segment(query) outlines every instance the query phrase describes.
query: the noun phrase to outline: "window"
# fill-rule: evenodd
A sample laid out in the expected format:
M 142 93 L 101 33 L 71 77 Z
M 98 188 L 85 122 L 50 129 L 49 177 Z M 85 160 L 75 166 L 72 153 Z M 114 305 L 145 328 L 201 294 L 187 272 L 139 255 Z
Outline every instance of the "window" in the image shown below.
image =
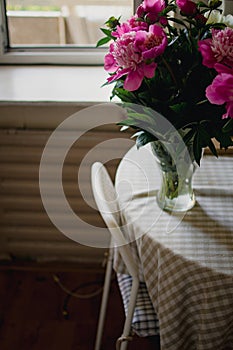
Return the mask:
M 99 29 L 110 16 L 121 16 L 122 20 L 128 18 L 133 12 L 133 7 L 137 7 L 141 0 L 79 0 L 75 1 L 71 0 L 0 0 L 0 24 L 1 28 L 0 35 L 0 63 L 13 64 L 17 63 L 28 64 L 38 63 L 51 64 L 102 64 L 106 49 L 105 47 L 96 48 L 96 43 L 101 36 L 103 36 Z

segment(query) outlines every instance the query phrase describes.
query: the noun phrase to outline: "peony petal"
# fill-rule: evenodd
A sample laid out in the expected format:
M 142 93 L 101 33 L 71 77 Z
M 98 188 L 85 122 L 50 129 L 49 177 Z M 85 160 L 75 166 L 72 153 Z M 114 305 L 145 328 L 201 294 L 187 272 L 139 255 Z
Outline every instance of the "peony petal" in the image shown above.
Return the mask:
M 165 1 L 163 0 L 144 0 L 144 4 L 146 11 L 156 13 L 158 14 L 160 12 L 165 8 Z
M 156 1 L 157 0 L 144 0 L 144 3 L 146 7 L 153 7 L 155 5 Z
M 210 39 L 206 39 L 198 42 L 198 49 L 201 53 L 203 58 L 203 65 L 209 68 L 213 68 L 216 62 L 216 60 L 213 54 L 211 47 L 212 40 Z
M 133 91 L 137 90 L 140 86 L 144 77 L 144 74 L 142 69 L 139 69 L 135 71 L 131 71 L 128 75 L 124 83 L 124 88 L 129 91 Z
M 157 63 L 154 62 L 148 65 L 146 63 L 143 68 L 144 73 L 145 77 L 149 78 L 153 78 L 155 73 L 155 69 L 157 68 Z
M 130 71 L 130 70 L 128 67 L 127 69 L 123 69 L 119 70 L 118 71 L 117 73 L 107 78 L 107 81 L 110 83 L 119 79 L 123 76 L 129 73 Z
M 222 73 L 218 75 L 217 75 L 210 86 L 207 87 L 206 91 L 206 95 L 209 101 L 214 104 L 220 105 L 226 102 L 233 102 L 233 74 Z
M 214 66 L 215 69 L 219 74 L 222 73 L 232 74 L 233 76 L 233 67 L 231 67 L 231 68 L 224 65 L 220 63 L 216 63 Z
M 229 102 L 226 104 L 226 113 L 223 117 L 223 119 L 225 115 L 226 119 L 228 117 L 233 118 L 233 101 Z
M 142 30 L 138 30 L 140 31 L 137 31 L 135 38 L 135 40 L 134 44 L 135 48 L 141 48 L 139 49 L 143 50 L 144 44 L 145 41 L 147 36 L 147 32 Z
M 220 105 L 224 103 L 226 101 L 220 96 L 219 96 L 218 92 L 215 90 L 217 90 L 215 85 L 213 84 L 212 84 L 206 88 L 206 96 L 211 103 L 214 104 Z
M 114 56 L 110 53 L 109 53 L 105 56 L 104 61 L 104 69 L 109 72 L 111 73 L 116 71 L 117 70 L 117 66 Z
M 143 17 L 144 13 L 145 13 L 145 9 L 143 5 L 141 3 L 141 6 L 140 4 L 136 10 L 136 13 L 138 17 Z
M 197 11 L 197 5 L 193 1 L 187 0 L 176 0 L 176 2 L 181 11 L 184 15 L 194 15 Z
M 203 58 L 203 64 L 209 68 L 213 68 L 216 63 L 221 63 L 226 65 L 232 67 L 233 57 L 233 53 L 232 49 L 233 43 L 233 29 L 226 27 L 225 29 L 221 30 L 212 29 L 212 39 L 208 39 L 202 40 L 198 42 L 198 46 Z
M 156 36 L 161 36 L 165 33 L 164 32 L 163 28 L 155 24 L 154 25 L 150 25 L 149 28 L 149 32 L 154 34 Z

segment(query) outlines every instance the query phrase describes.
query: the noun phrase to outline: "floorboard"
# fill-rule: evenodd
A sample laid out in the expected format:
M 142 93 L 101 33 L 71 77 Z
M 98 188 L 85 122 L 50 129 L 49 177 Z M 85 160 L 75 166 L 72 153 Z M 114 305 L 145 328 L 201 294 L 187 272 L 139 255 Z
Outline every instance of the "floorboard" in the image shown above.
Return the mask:
M 101 298 L 101 288 L 104 276 L 104 271 L 95 271 L 91 269 L 61 270 L 56 269 L 52 270 L 8 269 L 0 269 L 0 350 L 93 350 Z M 118 287 L 114 276 L 113 276 L 107 314 L 106 323 L 103 339 L 102 350 L 114 350 L 116 340 L 121 333 L 124 320 L 124 315 L 122 303 Z M 129 350 L 159 350 L 157 339 L 142 339 L 135 337 L 129 346 Z M 66 288 L 78 294 L 90 294 L 99 291 L 97 295 L 87 299 L 82 299 L 70 296 L 62 289 L 57 280 Z

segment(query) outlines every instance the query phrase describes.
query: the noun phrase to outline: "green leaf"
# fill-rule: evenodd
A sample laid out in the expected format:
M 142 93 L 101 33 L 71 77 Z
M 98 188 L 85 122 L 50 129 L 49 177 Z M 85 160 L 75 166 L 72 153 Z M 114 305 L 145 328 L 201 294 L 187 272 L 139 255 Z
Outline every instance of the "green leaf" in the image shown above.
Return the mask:
M 141 113 L 133 112 L 128 112 L 128 116 L 132 118 L 135 118 L 135 120 L 140 120 L 144 122 L 144 121 L 146 122 L 153 123 L 154 125 L 155 121 L 154 120 L 150 115 Z
M 208 6 L 212 9 L 217 9 L 222 3 L 222 1 L 220 0 L 211 0 L 208 2 Z
M 132 103 L 137 103 L 137 98 L 134 93 L 124 89 L 123 86 L 123 82 L 120 80 L 119 79 L 116 83 L 112 92 L 112 97 L 116 96 L 119 97 L 120 100 L 125 103 L 125 102 Z
M 135 115 L 132 117 L 130 116 L 126 119 L 117 123 L 117 125 L 126 126 L 143 131 L 148 133 L 154 136 L 155 138 L 164 139 L 164 135 L 159 132 L 156 130 L 155 121 L 147 120 L 144 119 L 144 115 L 143 114 L 141 119 L 139 114 L 139 116 L 136 116 L 136 112 Z
M 187 103 L 186 102 L 183 102 L 169 106 L 171 109 L 172 110 L 178 114 L 179 114 L 183 113 L 182 114 L 186 111 L 187 107 Z
M 135 126 L 136 128 L 136 125 L 134 125 L 134 120 L 133 120 L 129 118 L 126 119 L 117 123 L 117 125 L 124 126 L 132 127 Z
M 233 143 L 231 135 L 232 134 L 228 134 L 224 132 L 221 132 L 221 130 L 218 130 L 215 135 L 215 139 L 220 143 L 220 148 L 228 149 L 226 148 L 233 146 Z
M 195 132 L 195 130 L 193 129 L 189 130 L 183 137 L 183 143 L 181 142 L 180 141 L 177 149 L 177 154 L 181 154 L 183 151 L 186 145 L 186 147 L 187 147 L 194 136 Z
M 96 47 L 102 46 L 103 45 L 107 43 L 112 39 L 108 37 L 105 37 L 101 39 L 97 42 Z
M 198 165 L 200 165 L 200 161 L 202 153 L 202 148 L 207 147 L 208 145 L 208 147 L 214 156 L 218 157 L 218 154 L 214 144 L 209 133 L 205 129 L 209 127 L 209 123 L 202 121 L 202 123 L 201 123 L 197 126 L 196 131 L 193 142 L 193 150 L 195 159 Z
M 171 17 L 170 19 L 169 17 L 169 21 L 170 21 L 174 22 L 183 26 L 185 26 L 184 22 L 183 21 L 178 19 L 178 18 Z
M 208 141 L 208 146 L 211 152 L 217 157 L 218 157 L 218 154 L 214 144 L 211 139 Z
M 201 138 L 203 146 L 203 147 L 208 146 L 211 152 L 217 157 L 218 157 L 218 155 L 215 147 L 212 141 L 210 136 L 206 130 L 201 126 L 200 130 L 199 131 Z
M 222 29 L 226 28 L 226 25 L 223 23 L 213 23 L 215 24 L 211 24 L 212 29 L 213 28 L 222 30 Z
M 167 13 L 171 11 L 175 11 L 176 9 L 176 5 L 170 4 L 161 12 L 162 17 L 163 16 L 167 14 Z
M 200 1 L 198 3 L 197 1 L 197 6 L 200 7 L 207 7 L 207 6 L 204 2 Z
M 117 18 L 116 18 L 113 16 L 112 16 L 105 22 L 105 26 L 106 24 L 110 29 L 114 29 L 118 26 L 116 25 L 120 25 L 120 20 L 121 16 Z
M 188 144 L 194 136 L 195 130 L 192 129 L 190 130 L 184 135 L 183 140 L 185 144 Z
M 205 13 L 209 12 L 209 11 L 208 7 L 206 10 L 206 8 L 200 11 L 201 14 L 205 14 Z
M 194 138 L 193 145 L 193 149 L 194 157 L 198 165 L 200 166 L 200 161 L 202 154 L 202 148 L 200 140 L 200 136 L 198 132 L 197 132 Z
M 156 137 L 150 134 L 151 133 L 144 132 L 142 132 L 137 136 L 136 143 L 137 148 L 139 148 L 147 144 L 148 143 L 156 140 Z
M 220 148 L 228 149 L 228 148 L 233 146 L 233 142 L 231 137 L 228 135 L 229 136 L 224 136 L 226 137 L 221 138 L 220 143 Z
M 232 132 L 233 130 L 233 119 L 231 118 L 230 118 L 223 127 L 222 130 L 224 133 Z
M 108 37 L 112 39 L 113 38 L 114 38 L 111 33 L 112 33 L 112 31 L 108 29 L 104 28 L 100 28 L 101 31 Z

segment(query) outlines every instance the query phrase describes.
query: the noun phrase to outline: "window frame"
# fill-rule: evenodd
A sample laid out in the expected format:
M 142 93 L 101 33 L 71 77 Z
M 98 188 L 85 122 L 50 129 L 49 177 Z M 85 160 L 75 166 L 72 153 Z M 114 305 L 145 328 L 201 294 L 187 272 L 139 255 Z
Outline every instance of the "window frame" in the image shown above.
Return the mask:
M 76 47 L 54 46 L 46 47 L 44 46 L 32 48 L 25 46 L 14 48 L 9 47 L 8 29 L 7 24 L 5 0 L 0 0 L 0 64 L 44 64 L 67 65 L 103 65 L 104 57 L 107 52 L 107 49 L 103 47 L 98 48 L 92 47 Z M 142 0 L 133 0 L 134 4 L 134 11 L 139 4 L 140 4 Z

